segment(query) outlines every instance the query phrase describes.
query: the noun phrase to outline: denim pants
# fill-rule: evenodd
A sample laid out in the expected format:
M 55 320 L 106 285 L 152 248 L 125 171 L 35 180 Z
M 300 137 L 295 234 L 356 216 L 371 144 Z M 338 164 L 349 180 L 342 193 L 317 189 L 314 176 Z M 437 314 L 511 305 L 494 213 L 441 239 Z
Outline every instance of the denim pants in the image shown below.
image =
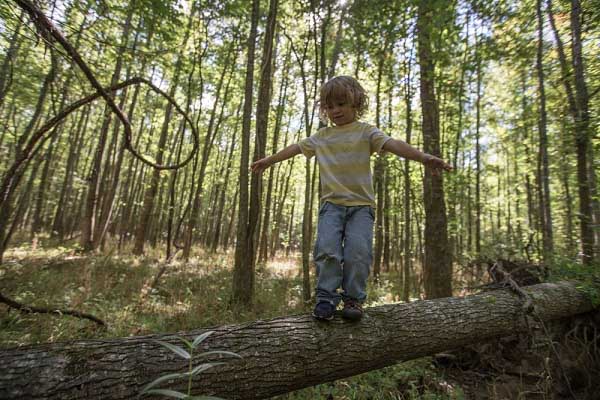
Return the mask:
M 316 241 L 314 249 L 314 259 L 317 270 L 317 281 L 316 294 L 317 302 L 327 301 L 336 306 L 343 300 L 351 299 L 363 303 L 366 298 L 366 285 L 372 261 L 372 246 L 374 215 L 372 206 L 343 206 L 327 202 L 320 207 Z M 337 292 L 341 286 L 341 293 Z

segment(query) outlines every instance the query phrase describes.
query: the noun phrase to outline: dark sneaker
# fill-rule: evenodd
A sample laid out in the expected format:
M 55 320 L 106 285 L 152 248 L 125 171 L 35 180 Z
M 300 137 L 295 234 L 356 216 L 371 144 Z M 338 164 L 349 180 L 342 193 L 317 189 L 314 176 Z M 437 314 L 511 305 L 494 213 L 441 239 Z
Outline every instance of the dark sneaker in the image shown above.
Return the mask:
M 358 321 L 362 318 L 363 312 L 362 305 L 358 302 L 354 300 L 349 299 L 344 302 L 344 306 L 342 312 L 342 317 L 348 320 L 354 321 Z
M 326 320 L 328 321 L 333 319 L 335 310 L 335 306 L 327 301 L 320 301 L 315 307 L 312 314 L 314 318 L 321 320 Z

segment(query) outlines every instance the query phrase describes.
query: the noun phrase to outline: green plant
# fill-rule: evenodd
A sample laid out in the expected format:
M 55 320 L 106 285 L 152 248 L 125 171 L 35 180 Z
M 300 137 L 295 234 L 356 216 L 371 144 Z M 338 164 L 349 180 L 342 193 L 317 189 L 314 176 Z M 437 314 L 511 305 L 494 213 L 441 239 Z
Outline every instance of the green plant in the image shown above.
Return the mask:
M 194 367 L 193 362 L 195 357 L 204 357 L 212 355 L 222 355 L 243 358 L 235 353 L 227 351 L 208 351 L 194 356 L 194 351 L 205 339 L 211 335 L 215 331 L 209 331 L 198 336 L 191 342 L 181 337 L 177 336 L 173 337 L 185 343 L 186 349 L 167 342 L 156 340 L 154 341 L 173 352 L 184 359 L 188 360 L 188 371 L 184 373 L 175 373 L 162 376 L 158 378 L 143 388 L 139 395 L 150 394 L 154 394 L 166 396 L 178 399 L 193 400 L 214 400 L 223 399 L 212 396 L 192 396 L 191 393 L 193 377 L 217 365 L 226 364 L 223 362 L 208 362 L 202 363 Z M 171 389 L 152 389 L 155 387 L 167 381 L 183 378 L 188 378 L 188 384 L 187 394 L 182 393 Z
M 565 258 L 561 259 L 557 259 L 550 265 L 550 281 L 568 280 L 577 282 L 577 289 L 587 296 L 594 306 L 600 305 L 600 270 L 597 265 L 585 265 Z

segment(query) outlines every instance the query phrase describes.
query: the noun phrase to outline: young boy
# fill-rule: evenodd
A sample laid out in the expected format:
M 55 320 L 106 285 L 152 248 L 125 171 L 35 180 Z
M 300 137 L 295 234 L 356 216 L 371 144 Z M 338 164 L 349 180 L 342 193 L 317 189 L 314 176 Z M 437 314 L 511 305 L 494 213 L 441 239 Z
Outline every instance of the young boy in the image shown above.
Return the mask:
M 442 169 L 451 170 L 450 166 L 437 157 L 421 152 L 403 141 L 392 139 L 374 126 L 358 121 L 367 109 L 368 101 L 365 91 L 353 77 L 337 76 L 325 83 L 320 89 L 320 115 L 332 122 L 334 126 L 322 128 L 315 134 L 287 147 L 274 155 L 254 162 L 251 166 L 253 173 L 260 173 L 272 165 L 302 153 L 308 158 L 316 155 L 320 173 L 322 195 L 314 254 L 314 259 L 317 269 L 316 305 L 313 312 L 314 317 L 321 320 L 331 320 L 340 301 L 344 303 L 342 317 L 351 320 L 359 320 L 363 315 L 362 305 L 366 298 L 366 284 L 372 260 L 372 246 L 375 200 L 370 163 L 370 154 L 387 151 L 408 159 L 419 161 L 438 172 Z

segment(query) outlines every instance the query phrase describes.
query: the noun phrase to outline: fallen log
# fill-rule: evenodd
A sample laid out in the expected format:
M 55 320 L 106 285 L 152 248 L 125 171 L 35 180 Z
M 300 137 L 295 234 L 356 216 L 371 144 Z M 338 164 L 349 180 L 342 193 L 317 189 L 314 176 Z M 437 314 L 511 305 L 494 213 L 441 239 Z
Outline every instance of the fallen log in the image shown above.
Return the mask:
M 213 328 L 214 333 L 202 343 L 202 351 L 225 350 L 244 356 L 206 371 L 193 380 L 193 393 L 218 396 L 230 399 L 259 399 L 354 375 L 472 343 L 527 330 L 527 325 L 522 308 L 523 300 L 507 288 L 459 298 L 449 298 L 368 308 L 362 321 L 355 323 L 344 322 L 338 315 L 332 322 L 316 322 L 308 314 Z M 0 399 L 135 399 L 142 387 L 162 375 L 187 371 L 188 363 L 151 339 L 159 339 L 177 343 L 170 334 L 96 340 L 81 340 L 24 347 L 0 351 Z M 563 282 L 554 284 L 547 283 L 530 286 L 524 289 L 533 301 L 536 316 L 545 321 L 571 316 L 593 310 L 592 304 L 576 287 L 574 283 Z M 185 392 L 188 383 L 184 381 L 171 381 L 162 386 Z M 208 330 L 177 333 L 184 338 L 191 339 Z

